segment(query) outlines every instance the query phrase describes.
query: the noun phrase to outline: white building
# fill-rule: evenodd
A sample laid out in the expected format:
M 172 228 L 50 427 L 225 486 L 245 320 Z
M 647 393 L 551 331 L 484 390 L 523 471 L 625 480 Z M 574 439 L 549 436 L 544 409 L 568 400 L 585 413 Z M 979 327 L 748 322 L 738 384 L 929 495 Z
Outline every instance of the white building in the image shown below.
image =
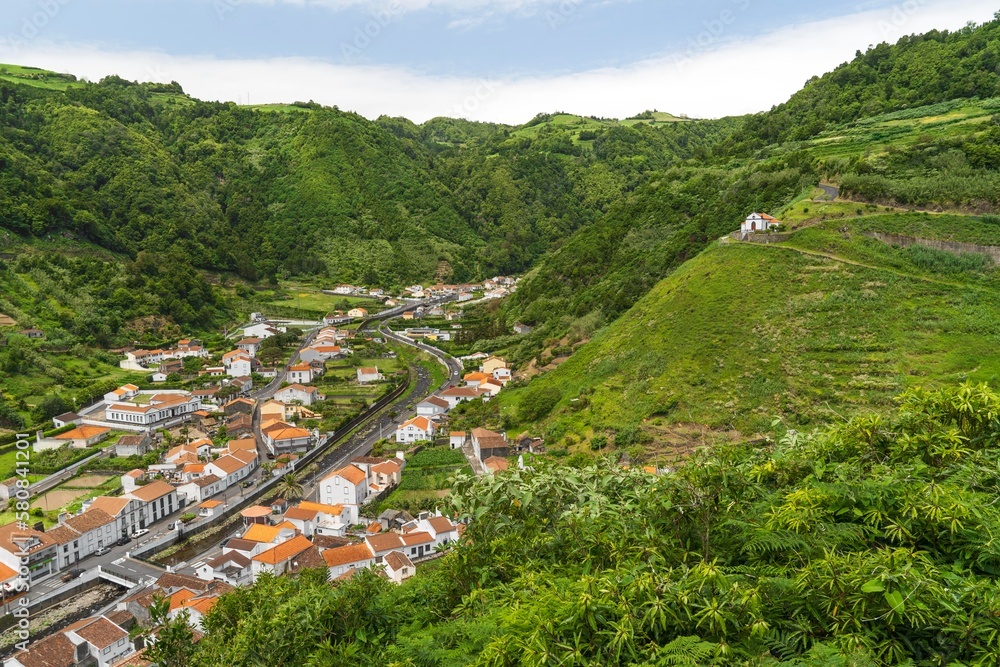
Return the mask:
M 760 231 L 765 231 L 773 227 L 782 224 L 778 220 L 766 214 L 754 212 L 745 219 L 741 226 L 741 231 L 745 234 L 751 234 Z
M 433 440 L 437 430 L 436 424 L 428 418 L 423 416 L 418 416 L 401 424 L 395 433 L 395 438 L 398 443 L 411 443 L 419 441 L 429 441 Z
M 148 403 L 144 404 L 130 403 L 109 403 L 105 410 L 105 417 L 107 421 L 140 426 L 150 426 L 173 419 L 185 417 L 201 409 L 201 401 L 198 397 L 185 393 L 164 393 L 150 395 Z
M 163 481 L 155 481 L 139 487 L 124 494 L 124 497 L 138 500 L 143 503 L 143 520 L 139 522 L 143 528 L 162 519 L 178 510 L 180 506 L 177 491 L 173 486 Z
M 357 380 L 360 384 L 364 384 L 372 382 L 377 382 L 383 380 L 383 376 L 379 371 L 377 367 L 361 367 L 357 369 Z
M 320 485 L 320 503 L 328 505 L 344 505 L 344 521 L 352 524 L 358 522 L 360 506 L 367 502 L 372 490 L 367 474 L 355 465 L 347 465 L 321 480 Z
M 275 393 L 274 399 L 287 404 L 292 403 L 297 401 L 306 406 L 310 406 L 319 401 L 325 400 L 325 395 L 319 393 L 318 388 L 299 384 L 293 384 L 282 389 Z
M 418 416 L 423 416 L 432 418 L 447 413 L 450 408 L 450 404 L 446 400 L 432 396 L 416 405 L 416 411 Z

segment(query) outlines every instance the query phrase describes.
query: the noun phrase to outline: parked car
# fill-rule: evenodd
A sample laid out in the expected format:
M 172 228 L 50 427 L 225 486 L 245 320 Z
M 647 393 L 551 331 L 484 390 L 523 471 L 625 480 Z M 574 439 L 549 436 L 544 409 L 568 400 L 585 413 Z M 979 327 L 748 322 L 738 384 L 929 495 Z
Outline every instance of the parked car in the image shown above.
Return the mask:
M 28 590 L 28 584 L 26 580 L 20 578 L 15 580 L 6 582 L 3 585 L 3 590 L 8 593 L 26 591 Z
M 246 480 L 240 485 L 244 488 L 247 488 L 253 486 L 255 481 L 251 480 Z
M 117 545 L 122 546 L 126 544 L 131 541 L 132 538 L 129 535 L 125 534 L 119 539 Z
M 134 531 L 131 536 L 134 540 L 148 534 L 150 531 L 144 528 Z
M 101 556 L 105 555 L 111 551 L 110 547 L 105 546 L 97 549 L 94 553 L 95 556 Z
M 75 568 L 68 571 L 62 575 L 61 580 L 64 582 L 69 582 L 83 574 L 83 569 Z

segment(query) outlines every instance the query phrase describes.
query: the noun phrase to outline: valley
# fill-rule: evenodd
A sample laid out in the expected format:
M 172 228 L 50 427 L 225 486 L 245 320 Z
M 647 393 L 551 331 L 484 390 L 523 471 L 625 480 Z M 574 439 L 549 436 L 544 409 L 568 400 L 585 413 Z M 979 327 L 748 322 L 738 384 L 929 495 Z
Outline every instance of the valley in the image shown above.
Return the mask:
M 768 667 L 995 665 L 1000 614 L 997 492 L 1000 420 L 1000 15 L 955 31 L 931 30 L 867 48 L 765 112 L 701 120 L 654 109 L 615 119 L 550 108 L 521 124 L 363 115 L 310 101 L 253 105 L 198 100 L 176 83 L 142 83 L 110 75 L 96 82 L 22 65 L 0 65 L 0 490 L 0 579 L 5 613 L 21 603 L 49 616 L 56 597 L 84 600 L 103 577 L 123 590 L 93 615 L 44 630 L 6 657 L 5 667 L 35 667 L 57 653 L 68 667 L 107 633 L 114 657 L 91 656 L 100 667 L 262 665 L 438 667 L 742 665 Z M 9 613 L 0 622 L 11 640 L 19 622 Z

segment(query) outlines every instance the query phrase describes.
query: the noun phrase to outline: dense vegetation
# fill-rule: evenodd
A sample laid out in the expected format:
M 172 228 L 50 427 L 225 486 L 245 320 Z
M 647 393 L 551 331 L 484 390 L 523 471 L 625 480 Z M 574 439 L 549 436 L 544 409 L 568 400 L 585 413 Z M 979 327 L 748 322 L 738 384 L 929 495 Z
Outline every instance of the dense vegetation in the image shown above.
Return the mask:
M 580 469 L 541 464 L 494 478 L 459 480 L 453 509 L 473 520 L 456 551 L 399 587 L 367 574 L 331 587 L 322 572 L 294 578 L 268 578 L 224 597 L 203 623 L 208 631 L 191 660 L 194 665 L 447 665 L 784 665 L 991 664 L 997 660 L 999 553 L 992 537 L 1000 528 L 996 496 L 1000 394 L 969 384 L 940 390 L 905 392 L 891 416 L 865 415 L 809 435 L 790 431 L 765 448 L 736 446 L 700 452 L 678 470 L 658 477 L 605 462 Z
M 716 244 L 659 283 L 622 317 L 600 331 L 561 366 L 533 380 L 526 388 L 511 387 L 500 395 L 500 425 L 516 433 L 531 425 L 552 444 L 603 443 L 640 456 L 670 449 L 678 424 L 693 423 L 749 434 L 765 431 L 775 414 L 797 425 L 821 423 L 860 411 L 886 408 L 906 386 L 967 377 L 995 383 L 1000 377 L 1000 357 L 993 342 L 1000 333 L 1000 271 L 982 255 L 959 255 L 921 246 L 898 249 L 864 235 L 870 229 L 923 229 L 944 233 L 956 219 L 897 214 L 893 216 L 835 218 L 806 227 L 780 245 Z M 824 210 L 822 204 L 805 201 L 813 212 Z M 992 240 L 1000 243 L 1000 228 L 992 227 Z M 992 226 L 979 222 L 983 235 Z

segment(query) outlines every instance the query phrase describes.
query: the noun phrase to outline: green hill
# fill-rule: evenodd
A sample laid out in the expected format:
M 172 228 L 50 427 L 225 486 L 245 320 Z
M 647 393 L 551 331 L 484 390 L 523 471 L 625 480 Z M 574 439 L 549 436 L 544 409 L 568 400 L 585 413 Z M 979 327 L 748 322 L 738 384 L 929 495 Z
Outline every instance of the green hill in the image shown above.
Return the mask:
M 878 230 L 1000 245 L 1000 227 L 996 220 L 914 214 L 891 214 L 857 218 L 837 217 L 802 229 L 782 244 L 715 243 L 658 284 L 619 319 L 599 333 L 558 368 L 532 381 L 530 386 L 501 394 L 501 412 L 512 431 L 536 421 L 554 442 L 607 442 L 623 446 L 669 442 L 680 424 L 702 424 L 718 430 L 734 429 L 748 435 L 765 431 L 776 416 L 797 427 L 829 421 L 864 410 L 885 409 L 904 387 L 965 380 L 1000 380 L 1000 272 L 984 255 L 958 255 L 921 246 L 894 247 L 864 235 Z

